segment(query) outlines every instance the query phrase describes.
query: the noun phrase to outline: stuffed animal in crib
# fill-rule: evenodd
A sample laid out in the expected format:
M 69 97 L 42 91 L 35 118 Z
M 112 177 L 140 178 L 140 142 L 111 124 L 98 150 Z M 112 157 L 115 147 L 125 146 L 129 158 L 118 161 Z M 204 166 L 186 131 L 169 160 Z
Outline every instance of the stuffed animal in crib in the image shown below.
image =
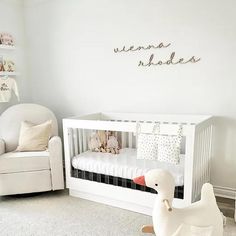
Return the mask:
M 202 235 L 223 236 L 223 217 L 217 205 L 212 185 L 208 183 L 204 184 L 201 191 L 201 200 L 190 205 L 190 206 L 183 208 L 172 208 L 172 203 L 174 196 L 175 184 L 173 176 L 168 171 L 161 169 L 156 169 L 148 171 L 144 176 L 137 177 L 133 181 L 137 184 L 147 186 L 154 189 L 158 192 L 154 206 L 153 213 L 153 226 L 144 226 L 142 230 L 147 233 L 154 233 L 158 236 L 175 236 L 179 235 L 183 236 Z M 196 234 L 196 229 L 198 233 L 201 230 L 207 230 L 208 233 L 211 229 L 211 234 L 203 233 L 201 234 Z
M 100 138 L 97 132 L 93 132 L 90 137 L 88 144 L 90 150 L 97 152 L 101 151 L 100 150 L 101 144 Z
M 105 153 L 106 151 L 107 137 L 106 131 L 102 130 L 98 130 L 97 132 L 100 139 L 101 144 L 100 148 L 100 152 L 101 152 Z
M 113 134 L 111 131 L 107 131 L 99 130 L 91 134 L 89 141 L 89 149 L 96 152 L 109 153 L 115 154 L 119 154 L 119 144 L 117 139 Z
M 111 134 L 108 138 L 107 143 L 107 152 L 111 152 L 113 154 L 119 154 L 119 145 L 118 141 L 116 137 L 112 135 Z

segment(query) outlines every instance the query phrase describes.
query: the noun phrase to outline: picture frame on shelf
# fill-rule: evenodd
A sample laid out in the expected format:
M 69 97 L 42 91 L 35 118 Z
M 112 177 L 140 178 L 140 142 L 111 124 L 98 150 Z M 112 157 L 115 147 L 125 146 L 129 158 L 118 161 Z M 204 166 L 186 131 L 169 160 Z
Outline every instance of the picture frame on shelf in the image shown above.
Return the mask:
M 1 72 L 0 70 L 0 77 L 3 76 L 8 76 L 12 77 L 13 75 L 13 77 L 21 75 L 17 72 L 7 72 L 3 71 Z

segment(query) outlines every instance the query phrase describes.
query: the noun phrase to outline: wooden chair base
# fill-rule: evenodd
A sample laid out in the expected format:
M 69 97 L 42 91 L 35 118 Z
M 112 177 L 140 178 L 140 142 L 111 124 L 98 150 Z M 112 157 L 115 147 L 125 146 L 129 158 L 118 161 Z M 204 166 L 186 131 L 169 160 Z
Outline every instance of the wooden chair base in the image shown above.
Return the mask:
M 155 234 L 154 229 L 152 225 L 144 225 L 142 228 L 142 232 L 144 233 L 148 233 Z

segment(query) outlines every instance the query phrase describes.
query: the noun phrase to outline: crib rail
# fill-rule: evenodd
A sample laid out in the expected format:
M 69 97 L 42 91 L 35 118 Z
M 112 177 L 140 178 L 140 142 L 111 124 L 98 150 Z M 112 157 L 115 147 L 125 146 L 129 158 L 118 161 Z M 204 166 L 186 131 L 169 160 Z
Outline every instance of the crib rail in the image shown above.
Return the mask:
M 80 120 L 115 120 L 123 122 L 132 121 L 137 122 L 135 121 L 146 122 L 151 122 L 155 121 L 171 123 L 176 123 L 193 124 L 195 125 L 205 121 L 206 120 L 212 117 L 208 115 L 183 115 L 163 114 L 158 114 L 138 113 L 122 113 L 106 112 L 102 112 L 100 113 L 88 114 L 76 117 L 73 117 L 69 119 Z

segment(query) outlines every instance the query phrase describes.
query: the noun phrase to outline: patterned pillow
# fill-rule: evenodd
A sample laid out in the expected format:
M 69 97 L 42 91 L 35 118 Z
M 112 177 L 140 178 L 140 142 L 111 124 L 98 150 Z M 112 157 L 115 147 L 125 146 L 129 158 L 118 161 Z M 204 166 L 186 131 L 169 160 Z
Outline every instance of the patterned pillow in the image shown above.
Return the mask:
M 179 164 L 180 160 L 180 153 L 182 138 L 182 125 L 180 125 L 177 132 L 177 135 L 158 135 L 158 160 L 162 162 L 166 162 L 172 164 Z
M 156 160 L 158 157 L 158 135 L 154 134 L 148 134 L 142 133 L 138 135 L 137 154 L 137 159 L 141 159 Z
M 175 165 L 179 164 L 180 160 L 180 148 L 181 140 L 182 138 L 178 136 L 171 136 L 159 135 L 158 138 L 158 160 L 162 162 L 166 162 L 171 164 L 175 164 Z

